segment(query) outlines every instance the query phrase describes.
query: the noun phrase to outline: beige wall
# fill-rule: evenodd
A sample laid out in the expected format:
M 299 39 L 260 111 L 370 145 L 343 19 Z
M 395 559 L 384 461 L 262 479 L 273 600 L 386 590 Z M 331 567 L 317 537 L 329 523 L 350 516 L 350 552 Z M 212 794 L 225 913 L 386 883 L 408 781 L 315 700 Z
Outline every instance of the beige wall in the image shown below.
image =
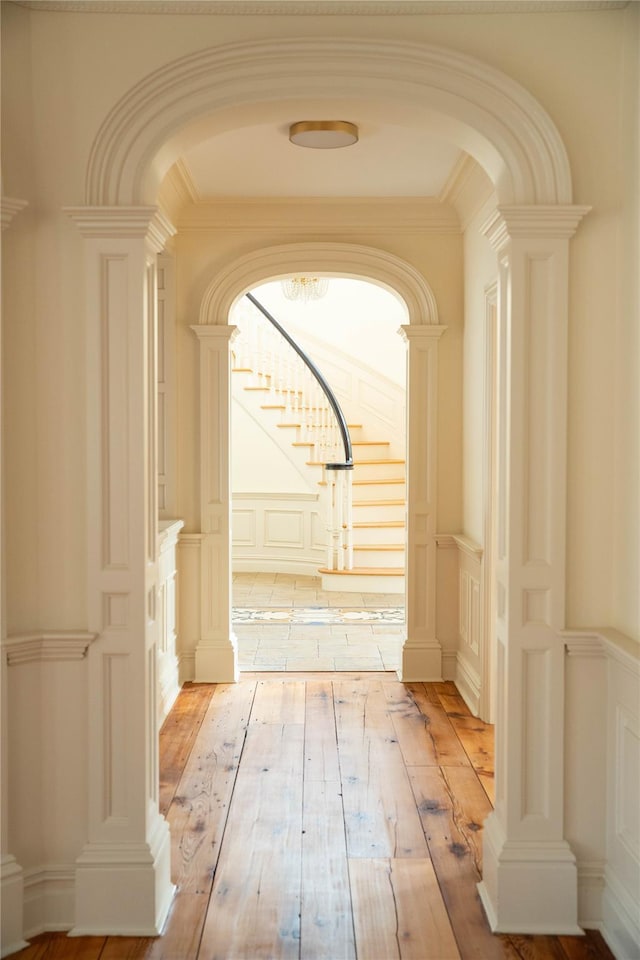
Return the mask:
M 103 118 L 119 97 L 150 71 L 193 50 L 240 39 L 305 35 L 395 38 L 441 44 L 481 58 L 523 83 L 552 116 L 565 140 L 574 176 L 576 202 L 593 206 L 573 245 L 572 264 L 569 390 L 568 622 L 612 623 L 634 636 L 640 635 L 637 597 L 639 581 L 637 467 L 638 462 L 637 329 L 637 240 L 637 187 L 632 187 L 638 146 L 629 133 L 637 119 L 637 3 L 622 10 L 553 14 L 398 17 L 253 17 L 98 15 L 28 11 L 4 3 L 3 8 L 3 191 L 30 201 L 30 212 L 5 235 L 6 407 L 8 630 L 43 625 L 50 629 L 84 626 L 84 379 L 79 237 L 59 209 L 83 201 L 85 172 L 91 144 Z M 436 293 L 442 320 L 451 327 L 441 342 L 441 392 L 440 529 L 462 527 L 461 427 L 462 281 L 459 238 L 369 236 L 348 238 L 389 249 L 422 270 Z M 249 234 L 207 236 L 178 239 L 181 415 L 191 423 L 194 399 L 189 382 L 195 368 L 195 344 L 185 327 L 196 319 L 199 298 L 217 263 L 252 247 Z M 186 477 L 179 507 L 193 526 L 197 480 Z M 477 493 L 469 482 L 464 495 L 470 524 L 477 513 Z M 193 436 L 181 431 L 180 455 L 193 462 Z M 289 240 L 281 234 L 261 237 L 261 245 Z

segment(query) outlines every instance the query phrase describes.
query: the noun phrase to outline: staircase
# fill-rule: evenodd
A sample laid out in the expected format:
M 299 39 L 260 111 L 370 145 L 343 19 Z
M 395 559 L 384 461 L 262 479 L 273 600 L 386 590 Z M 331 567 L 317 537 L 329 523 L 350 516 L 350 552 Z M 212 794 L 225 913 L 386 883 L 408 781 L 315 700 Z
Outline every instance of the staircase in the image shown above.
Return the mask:
M 232 364 L 234 395 L 254 409 L 256 405 L 289 447 L 289 457 L 301 463 L 302 468 L 313 473 L 328 517 L 334 514 L 334 521 L 328 521 L 328 564 L 319 569 L 323 589 L 329 591 L 404 594 L 406 482 L 404 459 L 390 457 L 390 440 L 369 437 L 364 423 L 345 423 L 350 439 L 354 467 L 331 469 L 333 464 L 344 462 L 344 452 L 340 444 L 340 431 L 330 404 L 315 380 L 291 360 L 289 345 L 255 317 L 251 323 L 242 325 Z M 336 499 L 338 503 L 338 521 L 335 520 Z

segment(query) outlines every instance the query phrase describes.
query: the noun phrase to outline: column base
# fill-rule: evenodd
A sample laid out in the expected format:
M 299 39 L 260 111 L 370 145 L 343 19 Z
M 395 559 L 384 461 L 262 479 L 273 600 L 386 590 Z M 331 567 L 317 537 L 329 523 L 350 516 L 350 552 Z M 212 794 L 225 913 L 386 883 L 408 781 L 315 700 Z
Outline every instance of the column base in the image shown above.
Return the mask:
M 27 941 L 23 939 L 23 931 L 24 879 L 22 867 L 16 862 L 15 858 L 9 855 L 3 855 L 0 867 L 1 939 L 0 944 L 0 956 L 4 958 L 28 946 Z
M 434 682 L 442 681 L 442 649 L 438 641 L 412 642 L 407 640 L 403 646 L 402 655 L 401 678 L 403 682 L 420 681 L 429 681 Z
M 232 634 L 228 640 L 203 640 L 198 644 L 195 654 L 195 682 L 202 683 L 236 683 L 239 678 L 239 673 L 236 637 Z
M 68 936 L 118 935 L 131 936 L 157 936 L 161 934 L 176 889 L 170 879 L 170 862 L 171 844 L 168 823 L 158 813 L 152 843 L 88 843 L 76 863 L 76 923 Z
M 485 822 L 483 834 L 483 880 L 477 887 L 492 933 L 567 935 L 580 935 L 584 932 L 577 923 L 577 869 L 574 855 L 566 842 L 508 842 L 496 815 L 492 813 Z

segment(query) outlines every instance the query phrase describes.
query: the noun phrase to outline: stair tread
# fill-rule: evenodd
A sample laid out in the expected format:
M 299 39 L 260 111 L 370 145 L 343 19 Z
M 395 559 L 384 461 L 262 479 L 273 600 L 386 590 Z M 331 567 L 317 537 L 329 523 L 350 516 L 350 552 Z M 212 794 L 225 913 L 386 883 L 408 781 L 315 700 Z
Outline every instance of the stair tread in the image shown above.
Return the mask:
M 379 520 L 381 521 L 365 521 L 355 522 L 351 525 L 355 528 L 404 528 L 405 524 L 403 520 L 390 520 L 385 521 Z
M 340 576 L 355 576 L 359 575 L 366 576 L 404 576 L 404 569 L 401 567 L 394 568 L 382 567 L 378 568 L 366 567 L 355 567 L 350 570 L 331 570 L 327 568 L 319 568 L 319 573 L 324 574 L 330 574 Z
M 369 458 L 365 459 L 358 459 L 355 464 L 364 464 L 368 465 L 373 464 L 405 464 L 407 460 L 399 458 Z
M 405 544 L 353 544 L 353 550 L 356 551 L 402 551 L 406 549 Z
M 395 499 L 382 499 L 360 500 L 353 500 L 353 506 L 385 506 L 402 505 L 406 502 L 404 498 L 399 498 Z
M 359 486 L 383 484 L 397 484 L 406 482 L 406 477 L 394 477 L 392 478 L 375 478 L 363 480 L 353 480 L 353 486 Z

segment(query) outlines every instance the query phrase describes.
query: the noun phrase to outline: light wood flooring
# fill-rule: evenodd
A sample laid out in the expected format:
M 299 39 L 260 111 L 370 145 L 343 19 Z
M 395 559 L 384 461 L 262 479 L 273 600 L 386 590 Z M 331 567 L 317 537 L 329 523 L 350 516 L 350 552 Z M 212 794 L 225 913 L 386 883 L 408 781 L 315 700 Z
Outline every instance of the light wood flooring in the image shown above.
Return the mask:
M 186 685 L 161 731 L 161 808 L 171 825 L 173 874 L 178 890 L 164 935 L 160 938 L 66 937 L 62 934 L 43 935 L 16 956 L 16 960 L 272 960 L 283 957 L 304 960 L 495 960 L 612 960 L 600 935 L 591 931 L 584 937 L 494 936 L 489 931 L 476 890 L 482 864 L 482 823 L 490 810 L 493 793 L 492 728 L 471 716 L 452 683 L 401 683 L 392 675 L 251 675 L 235 685 Z
M 339 623 L 306 625 L 283 622 L 233 623 L 233 629 L 238 641 L 239 666 L 242 671 L 381 671 L 396 670 L 400 667 L 402 643 L 406 633 L 404 624 L 344 621 Z M 321 620 L 323 607 L 331 610 L 360 611 L 402 607 L 405 598 L 400 594 L 348 593 L 322 591 L 320 577 L 273 573 L 233 573 L 233 608 L 241 608 L 285 611 L 303 608 L 317 608 Z

